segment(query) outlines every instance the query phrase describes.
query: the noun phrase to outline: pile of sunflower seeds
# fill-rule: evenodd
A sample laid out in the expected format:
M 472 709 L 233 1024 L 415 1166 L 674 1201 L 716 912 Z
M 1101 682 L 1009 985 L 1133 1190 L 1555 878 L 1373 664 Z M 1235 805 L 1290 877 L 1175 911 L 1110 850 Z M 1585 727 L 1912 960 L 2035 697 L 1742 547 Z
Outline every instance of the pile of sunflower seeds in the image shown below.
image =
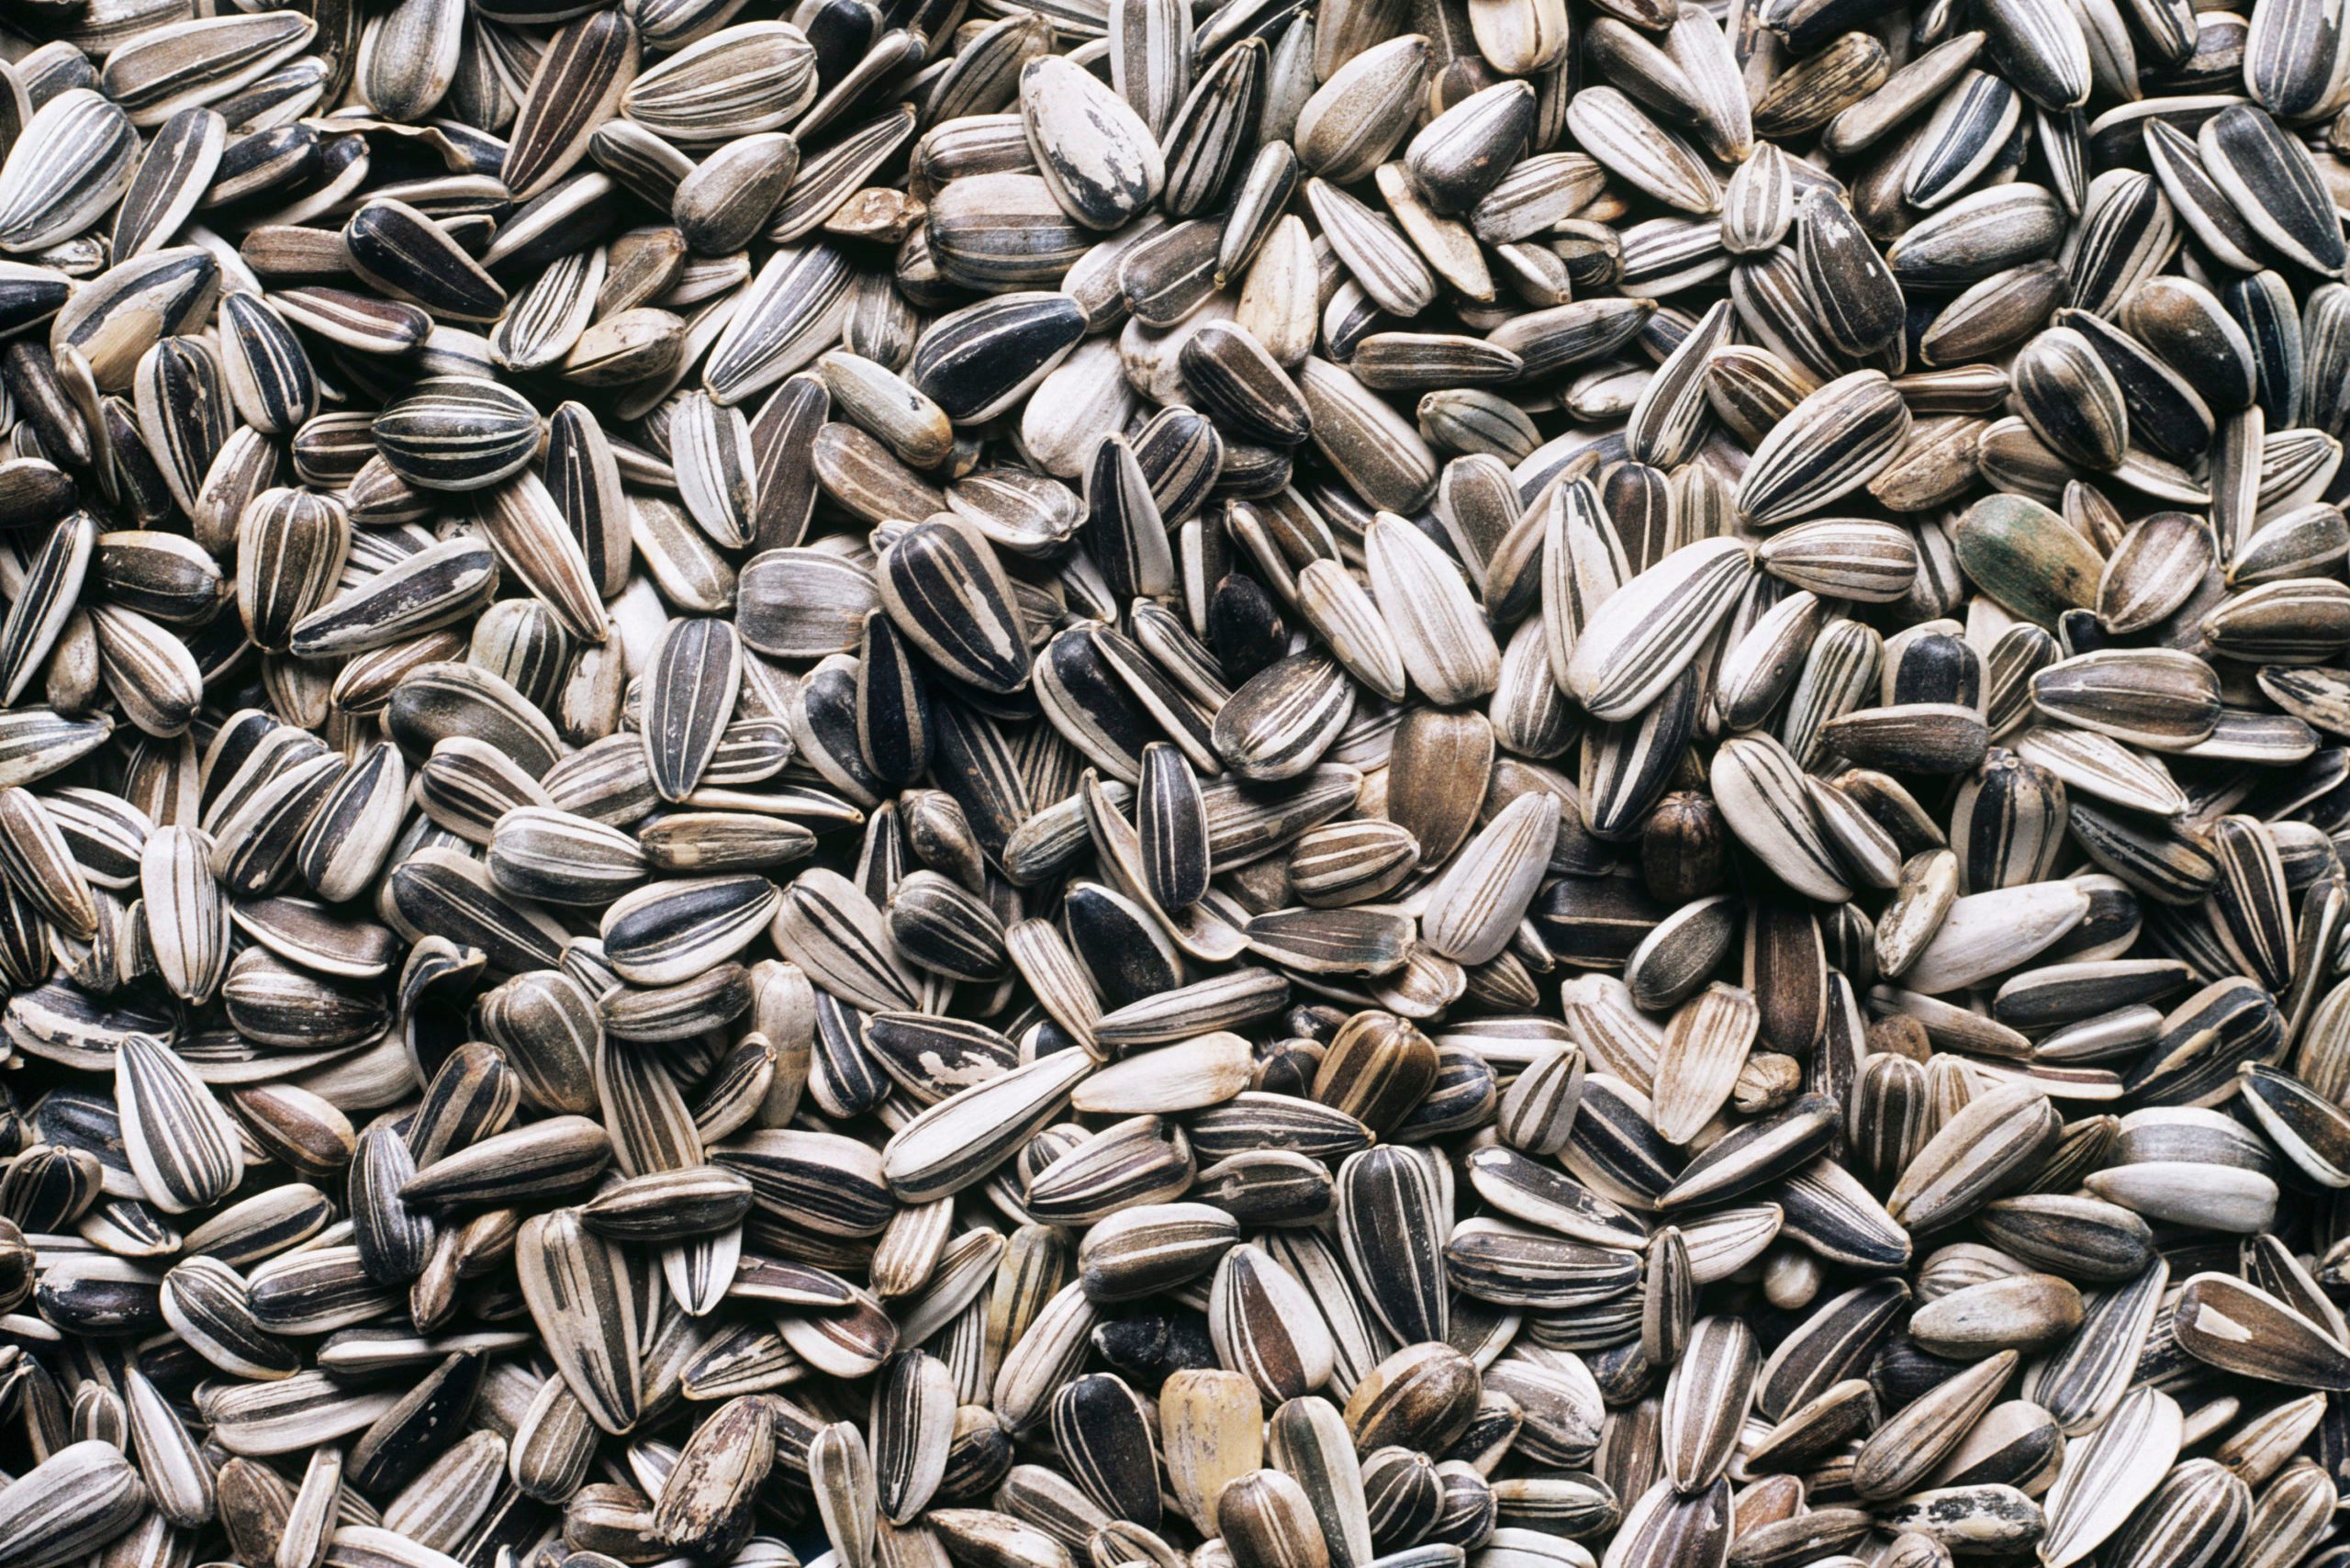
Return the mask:
M 2350 1440 L 2350 498 L 2349 6 L 2313 0 L 10 0 L 0 36 L 0 1568 L 2343 1568 Z

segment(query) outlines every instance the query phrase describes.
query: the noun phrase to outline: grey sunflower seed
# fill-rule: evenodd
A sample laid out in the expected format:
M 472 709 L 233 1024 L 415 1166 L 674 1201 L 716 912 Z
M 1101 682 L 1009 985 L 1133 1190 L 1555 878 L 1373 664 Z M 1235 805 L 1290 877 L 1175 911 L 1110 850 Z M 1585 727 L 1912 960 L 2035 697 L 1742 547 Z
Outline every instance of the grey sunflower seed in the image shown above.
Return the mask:
M 208 1206 L 232 1190 L 244 1172 L 241 1145 L 224 1110 L 187 1067 L 149 1036 L 133 1035 L 125 1042 L 118 1065 L 118 1097 L 123 1111 L 124 1146 L 141 1191 L 159 1207 L 173 1214 Z
M 0 1539 L 8 1542 L 10 1552 L 35 1568 L 47 1568 L 111 1541 L 129 1529 L 148 1503 L 148 1495 L 130 1462 L 111 1443 L 92 1439 L 64 1445 L 0 1490 Z
M 0 245 L 16 253 L 37 252 L 80 230 L 111 206 L 131 178 L 138 140 L 130 118 L 115 100 L 83 86 L 58 94 L 37 110 L 0 166 Z M 173 47 L 168 39 L 157 39 L 153 52 L 168 54 Z
M 1818 510 L 1868 481 L 1891 457 L 1910 427 L 1908 409 L 1880 373 L 1861 371 L 1830 383 L 1807 397 L 1758 447 L 1739 488 L 1739 510 L 1758 526 L 1789 520 Z
M 2307 153 L 2287 138 L 2265 111 L 2249 104 L 2224 109 L 2202 124 L 2196 140 L 2204 169 L 2262 241 L 2300 263 L 2324 272 L 2330 258 L 2338 263 L 2342 249 L 2339 234 L 2311 221 L 2312 201 L 2322 199 Z

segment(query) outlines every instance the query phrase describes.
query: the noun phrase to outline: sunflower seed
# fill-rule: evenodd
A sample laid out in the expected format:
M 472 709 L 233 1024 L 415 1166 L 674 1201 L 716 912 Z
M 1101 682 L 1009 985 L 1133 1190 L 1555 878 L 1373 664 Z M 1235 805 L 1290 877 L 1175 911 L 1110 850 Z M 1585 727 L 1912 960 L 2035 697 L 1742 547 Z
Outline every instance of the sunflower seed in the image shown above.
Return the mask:
M 42 24 L 1 79 L 1 513 L 19 536 L 0 650 L 0 956 L 20 1110 L 0 1102 L 1 1299 L 36 1327 L 0 1356 L 34 1466 L 0 1494 L 38 1562 L 156 1556 L 214 1514 L 240 1560 L 439 1568 L 561 1531 L 573 1554 L 773 1559 L 756 1500 L 790 1467 L 843 1563 L 1175 1562 L 1165 1497 L 1236 1562 L 1785 1562 L 2029 1548 L 2053 1561 L 2292 1561 L 2324 1529 L 2322 1391 L 2342 1382 L 2326 1242 L 2277 1226 L 2287 1183 L 2344 1181 L 2331 734 L 2350 732 L 2337 469 L 2344 294 L 2328 196 L 2342 29 L 2287 0 L 2239 18 L 2175 4 L 2005 0 L 1895 47 L 1852 7 L 1602 7 L 1576 57 L 1553 0 L 1477 0 L 1464 14 L 1085 0 L 959 25 L 821 0 L 781 18 L 699 1 L 183 16 L 141 1 Z M 67 1519 L 39 1481 L 88 1432 L 113 1506 Z M 169 1329 L 197 1361 L 106 1372 L 84 1344 Z M 2247 1416 L 2194 1391 L 2209 1376 L 2301 1385 Z M 121 1105 L 64 1077 L 113 1068 Z

